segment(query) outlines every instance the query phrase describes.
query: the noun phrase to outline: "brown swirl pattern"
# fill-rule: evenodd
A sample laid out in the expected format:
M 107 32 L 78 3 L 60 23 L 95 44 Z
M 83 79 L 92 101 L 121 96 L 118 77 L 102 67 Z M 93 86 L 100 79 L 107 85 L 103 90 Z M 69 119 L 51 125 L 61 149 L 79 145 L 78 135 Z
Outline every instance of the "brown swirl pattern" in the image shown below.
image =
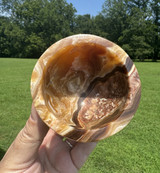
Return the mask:
M 141 90 L 141 85 L 138 73 L 136 68 L 132 61 L 124 50 L 117 45 L 103 38 L 97 36 L 85 34 L 79 34 L 62 39 L 54 44 L 46 50 L 37 62 L 33 70 L 31 81 L 31 93 L 35 107 L 40 117 L 47 125 L 61 135 L 68 138 L 81 142 L 97 141 L 113 135 L 125 127 L 129 123 L 136 111 L 140 100 Z

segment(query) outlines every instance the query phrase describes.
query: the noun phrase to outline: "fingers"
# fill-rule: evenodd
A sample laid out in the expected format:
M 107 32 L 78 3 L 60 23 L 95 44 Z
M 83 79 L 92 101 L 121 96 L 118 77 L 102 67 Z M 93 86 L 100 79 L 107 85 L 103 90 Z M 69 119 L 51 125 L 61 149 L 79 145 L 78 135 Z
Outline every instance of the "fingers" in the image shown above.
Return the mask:
M 60 167 L 64 167 L 65 164 L 69 166 L 70 168 L 73 167 L 71 164 L 71 160 L 73 165 L 74 164 L 74 169 L 76 168 L 79 170 L 83 165 L 87 159 L 90 153 L 92 152 L 96 145 L 96 142 L 84 143 L 78 143 L 72 140 L 68 139 L 63 140 L 63 138 L 50 129 L 44 140 L 42 146 L 43 144 L 47 147 L 48 157 L 48 158 L 53 165 L 56 165 Z M 60 164 L 63 163 L 63 166 Z M 68 156 L 68 152 L 70 153 Z M 68 157 L 69 156 L 71 157 Z
M 83 165 L 87 159 L 90 153 L 92 152 L 96 145 L 96 142 L 92 142 L 88 143 L 77 143 L 73 149 L 71 150 L 71 154 L 72 160 L 77 169 L 79 170 Z
M 4 161 L 6 166 L 12 167 L 12 165 L 17 165 L 20 167 L 25 165 L 23 164 L 27 164 L 24 166 L 28 166 L 34 162 L 37 157 L 38 153 L 39 146 L 41 145 L 42 141 L 48 130 L 48 128 L 42 121 L 39 117 L 33 105 L 32 106 L 31 115 L 28 120 L 25 126 L 20 132 L 13 143 L 12 144 L 5 155 L 2 161 Z
M 66 142 L 66 143 L 70 150 L 74 148 L 74 147 L 77 143 L 77 142 L 72 140 L 68 138 L 66 138 L 62 141 Z
M 62 152 L 67 151 L 68 151 L 67 144 L 63 141 L 63 137 L 62 137 L 56 133 L 56 132 L 51 129 L 50 129 L 47 134 L 43 141 L 42 146 L 41 144 L 41 148 L 42 152 L 45 147 L 45 150 L 47 153 L 50 161 L 53 163 L 57 160 L 57 155 Z

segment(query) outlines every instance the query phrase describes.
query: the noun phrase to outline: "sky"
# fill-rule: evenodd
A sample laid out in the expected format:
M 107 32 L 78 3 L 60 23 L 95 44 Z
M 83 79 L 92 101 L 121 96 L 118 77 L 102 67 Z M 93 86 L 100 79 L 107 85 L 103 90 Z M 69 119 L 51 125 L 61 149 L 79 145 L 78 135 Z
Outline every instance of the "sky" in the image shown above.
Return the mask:
M 82 15 L 86 14 L 90 14 L 92 16 L 96 16 L 100 11 L 101 13 L 102 8 L 102 4 L 103 4 L 105 0 L 65 0 L 69 3 L 72 3 L 75 8 L 76 8 L 77 12 L 76 14 Z

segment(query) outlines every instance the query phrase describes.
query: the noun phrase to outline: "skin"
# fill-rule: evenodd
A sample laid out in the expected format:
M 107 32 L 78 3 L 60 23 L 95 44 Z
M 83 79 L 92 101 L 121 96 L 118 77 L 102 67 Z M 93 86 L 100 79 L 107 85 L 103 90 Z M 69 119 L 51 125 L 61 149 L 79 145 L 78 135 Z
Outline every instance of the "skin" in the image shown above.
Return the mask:
M 0 172 L 3 173 L 43 173 L 65 173 L 67 172 L 72 173 L 76 173 L 80 169 L 87 159 L 89 155 L 96 146 L 96 142 L 88 143 L 78 143 L 68 140 L 74 147 L 70 147 L 67 142 L 62 140 L 63 138 L 57 134 L 51 129 L 49 129 L 39 117 L 33 105 L 32 104 L 31 114 L 23 129 L 19 133 L 14 141 L 11 145 L 3 158 L 0 163 Z

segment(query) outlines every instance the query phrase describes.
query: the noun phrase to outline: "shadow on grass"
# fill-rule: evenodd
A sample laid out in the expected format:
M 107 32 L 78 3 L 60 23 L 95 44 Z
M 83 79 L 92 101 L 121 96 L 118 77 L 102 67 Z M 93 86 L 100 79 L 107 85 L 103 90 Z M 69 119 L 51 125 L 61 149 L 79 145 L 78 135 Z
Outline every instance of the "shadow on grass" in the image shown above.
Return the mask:
M 5 151 L 4 150 L 0 148 L 0 161 L 2 159 L 5 153 Z

